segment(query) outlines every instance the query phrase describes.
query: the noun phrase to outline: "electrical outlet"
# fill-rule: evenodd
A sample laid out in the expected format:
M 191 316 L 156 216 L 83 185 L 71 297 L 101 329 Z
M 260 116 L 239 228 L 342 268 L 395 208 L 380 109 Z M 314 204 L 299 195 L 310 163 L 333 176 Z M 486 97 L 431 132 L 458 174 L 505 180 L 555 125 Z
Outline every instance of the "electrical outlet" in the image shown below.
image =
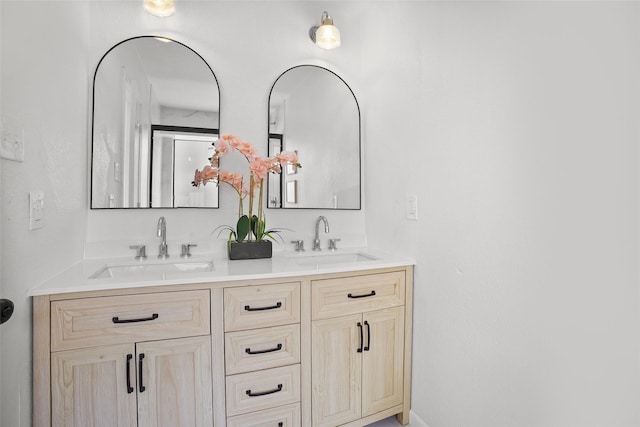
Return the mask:
M 406 218 L 410 220 L 418 220 L 418 199 L 416 195 L 406 195 Z
M 29 193 L 29 230 L 34 230 L 42 228 L 44 225 L 44 192 L 40 191 L 34 191 Z

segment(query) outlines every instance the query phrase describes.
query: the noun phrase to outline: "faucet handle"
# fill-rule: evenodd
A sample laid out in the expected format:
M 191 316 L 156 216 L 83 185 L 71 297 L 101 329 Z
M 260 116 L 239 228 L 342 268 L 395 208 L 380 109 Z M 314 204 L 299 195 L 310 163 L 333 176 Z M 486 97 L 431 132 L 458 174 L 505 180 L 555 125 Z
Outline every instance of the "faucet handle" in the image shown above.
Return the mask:
M 181 249 L 181 253 L 180 257 L 183 258 L 187 258 L 192 256 L 191 252 L 190 254 L 190 249 L 191 247 L 195 247 L 198 245 L 196 244 L 192 244 L 188 243 L 186 244 L 182 244 Z
M 146 246 L 141 244 L 142 245 L 132 245 L 131 244 L 130 249 L 135 249 L 136 251 L 135 259 L 138 260 L 144 260 L 147 258 L 146 253 Z
M 336 242 L 341 241 L 340 237 L 335 239 L 329 239 L 329 244 L 328 249 L 333 251 L 337 250 Z
M 298 252 L 303 252 L 305 251 L 304 246 L 304 241 L 302 240 L 294 240 L 290 242 L 294 244 L 295 244 L 295 250 Z

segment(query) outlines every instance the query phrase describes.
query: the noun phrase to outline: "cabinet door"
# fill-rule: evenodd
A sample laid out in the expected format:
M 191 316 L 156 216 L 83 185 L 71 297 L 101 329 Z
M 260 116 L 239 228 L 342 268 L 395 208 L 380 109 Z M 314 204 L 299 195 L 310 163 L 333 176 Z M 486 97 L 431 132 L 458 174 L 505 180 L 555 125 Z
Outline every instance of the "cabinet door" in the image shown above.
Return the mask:
M 139 343 L 136 347 L 136 358 L 138 373 L 138 402 L 139 426 L 196 427 L 213 425 L 212 400 L 211 345 L 210 336 L 197 337 Z
M 365 350 L 362 354 L 363 359 L 362 386 L 362 416 L 364 417 L 403 403 L 404 329 L 404 307 L 396 307 L 390 309 L 380 310 L 363 314 L 363 322 L 365 333 Z
M 72 426 L 76 427 L 95 426 L 111 427 L 116 426 L 137 426 L 135 382 L 135 367 L 133 362 L 134 348 L 133 344 L 111 346 L 59 352 L 51 354 L 52 384 L 52 426 Z
M 361 414 L 361 367 L 362 359 L 360 350 L 362 349 L 361 333 L 362 329 L 362 315 L 358 314 L 312 322 L 312 418 L 314 427 L 335 426 L 360 418 Z

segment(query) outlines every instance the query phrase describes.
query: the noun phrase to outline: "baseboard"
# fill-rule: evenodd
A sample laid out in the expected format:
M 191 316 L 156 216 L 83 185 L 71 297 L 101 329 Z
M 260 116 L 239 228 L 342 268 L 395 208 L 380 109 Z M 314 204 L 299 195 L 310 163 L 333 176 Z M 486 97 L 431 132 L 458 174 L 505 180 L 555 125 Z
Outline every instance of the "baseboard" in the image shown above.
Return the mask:
M 426 422 L 419 417 L 415 412 L 411 410 L 410 413 L 410 426 L 413 427 L 429 427 Z

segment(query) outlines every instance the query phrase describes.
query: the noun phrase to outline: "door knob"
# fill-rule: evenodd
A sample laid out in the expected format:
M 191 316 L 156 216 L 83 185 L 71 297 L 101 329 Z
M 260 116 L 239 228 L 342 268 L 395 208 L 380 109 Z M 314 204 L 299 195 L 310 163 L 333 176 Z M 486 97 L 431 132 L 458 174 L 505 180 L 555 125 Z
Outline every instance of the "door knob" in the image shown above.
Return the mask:
M 2 324 L 6 322 L 12 316 L 14 309 L 14 304 L 11 300 L 5 299 L 0 299 L 0 324 Z

